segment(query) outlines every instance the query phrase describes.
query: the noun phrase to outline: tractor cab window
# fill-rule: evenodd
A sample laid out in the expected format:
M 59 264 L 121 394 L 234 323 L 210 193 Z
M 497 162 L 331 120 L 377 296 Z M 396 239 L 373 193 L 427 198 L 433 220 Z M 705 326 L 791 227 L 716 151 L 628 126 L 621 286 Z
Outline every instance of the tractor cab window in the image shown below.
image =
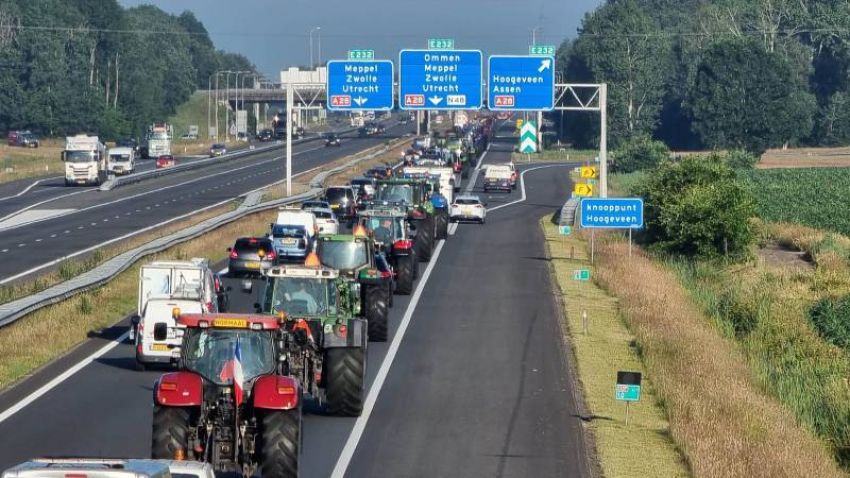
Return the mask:
M 331 282 L 324 279 L 312 279 L 285 277 L 274 279 L 273 286 L 267 288 L 264 311 L 273 314 L 284 312 L 295 317 L 312 316 L 319 316 L 336 313 L 336 293 Z
M 392 185 L 387 185 L 381 188 L 378 192 L 377 199 L 383 201 L 413 203 L 413 190 L 410 184 L 390 184 Z
M 232 383 L 237 357 L 237 342 L 238 344 L 238 361 L 241 366 L 243 378 L 247 381 L 261 375 L 273 372 L 276 364 L 271 333 L 242 330 L 208 328 L 206 329 L 189 329 L 183 353 L 185 368 L 201 375 L 209 381 L 219 385 L 226 385 Z
M 361 219 L 361 223 L 367 230 L 372 231 L 376 242 L 381 242 L 385 244 L 390 244 L 397 240 L 404 239 L 404 232 L 403 217 L 392 217 L 388 216 L 382 217 L 369 216 Z
M 321 240 L 318 244 L 317 252 L 320 259 L 321 263 L 328 267 L 339 270 L 353 270 L 369 263 L 367 243 L 363 240 L 349 241 L 341 241 Z

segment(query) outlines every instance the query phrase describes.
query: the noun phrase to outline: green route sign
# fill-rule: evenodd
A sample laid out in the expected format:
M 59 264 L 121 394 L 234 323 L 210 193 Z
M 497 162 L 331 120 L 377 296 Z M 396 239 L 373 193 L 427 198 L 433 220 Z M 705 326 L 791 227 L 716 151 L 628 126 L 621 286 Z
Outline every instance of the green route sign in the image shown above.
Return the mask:
M 568 236 L 572 234 L 572 227 L 567 225 L 563 225 L 559 226 L 559 233 L 564 236 Z
M 522 124 L 520 131 L 520 152 L 524 154 L 537 153 L 537 126 L 535 121 L 527 121 Z
M 556 51 L 555 46 L 553 45 L 529 45 L 529 54 L 535 56 L 554 56 Z
M 591 274 L 589 269 L 579 269 L 573 271 L 573 280 L 577 281 L 581 281 L 585 282 L 590 280 Z
M 454 39 L 448 38 L 432 38 L 428 40 L 428 50 L 451 50 L 455 48 L 455 44 Z
M 622 371 L 618 371 L 615 390 L 615 400 L 630 402 L 639 401 L 641 388 L 642 375 L 640 372 Z
M 348 60 L 374 60 L 374 50 L 357 49 L 355 50 L 348 50 Z

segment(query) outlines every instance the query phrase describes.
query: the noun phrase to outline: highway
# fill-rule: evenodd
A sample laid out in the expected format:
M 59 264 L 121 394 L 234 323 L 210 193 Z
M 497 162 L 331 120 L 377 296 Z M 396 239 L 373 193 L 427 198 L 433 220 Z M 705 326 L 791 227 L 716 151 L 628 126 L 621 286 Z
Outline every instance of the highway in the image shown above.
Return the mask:
M 190 217 L 196 212 L 222 204 L 240 195 L 283 179 L 285 174 L 284 147 L 214 164 L 199 169 L 152 179 L 106 191 L 83 188 L 75 191 L 61 186 L 64 196 L 45 202 L 39 201 L 32 207 L 0 225 L 0 284 L 7 283 L 43 269 L 52 263 L 71 254 L 88 250 L 109 241 L 118 241 L 182 217 Z M 327 163 L 412 131 L 412 125 L 396 125 L 387 129 L 387 134 L 378 137 L 362 138 L 346 137 L 340 147 L 328 148 L 320 141 L 296 145 L 293 150 L 293 174 L 309 171 Z M 24 197 L 8 201 L 14 203 Z
M 588 458 L 573 379 L 558 323 L 560 315 L 551 289 L 539 218 L 560 208 L 569 192 L 568 164 L 524 167 L 521 187 L 512 193 L 481 194 L 489 202 L 488 224 L 452 226 L 448 241 L 440 243 L 429 266 L 420 268 L 421 276 L 413 296 L 397 296 L 391 314 L 390 341 L 370 344 L 368 355 L 368 394 L 363 416 L 357 419 L 307 414 L 304 419 L 302 469 L 303 477 L 445 477 L 590 477 Z M 0 470 L 38 455 L 149 456 L 152 386 L 158 372 L 136 372 L 133 368 L 133 348 L 128 344 L 114 341 L 126 332 L 126 322 L 108 330 L 0 395 L 0 436 L 8 437 L 0 451 Z M 495 141 L 484 162 L 506 162 L 516 138 Z M 239 290 L 237 281 L 228 281 L 235 287 L 230 301 L 234 311 L 250 312 L 254 297 Z

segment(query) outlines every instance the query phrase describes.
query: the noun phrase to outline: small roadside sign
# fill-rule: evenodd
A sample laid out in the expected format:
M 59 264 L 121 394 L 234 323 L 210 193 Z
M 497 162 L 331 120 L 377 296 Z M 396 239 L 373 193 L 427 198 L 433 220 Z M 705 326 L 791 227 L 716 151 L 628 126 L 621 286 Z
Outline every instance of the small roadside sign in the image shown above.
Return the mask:
M 567 225 L 563 225 L 559 226 L 559 234 L 564 236 L 568 236 L 572 234 L 572 227 Z
M 630 402 L 635 401 L 639 401 L 640 397 L 641 384 L 642 376 L 640 372 L 618 371 L 617 374 L 617 381 L 615 389 L 615 399 L 617 400 Z
M 555 46 L 553 45 L 529 45 L 529 54 L 536 56 L 554 56 L 556 51 Z
M 580 167 L 580 174 L 581 178 L 590 179 L 594 179 L 598 178 L 598 167 L 593 166 Z
M 348 50 L 348 60 L 374 60 L 374 50 L 358 49 L 353 50 Z
M 644 219 L 644 204 L 642 198 L 589 198 L 581 200 L 580 211 L 582 228 L 627 229 L 639 229 L 643 227 Z
M 432 38 L 428 40 L 428 50 L 450 50 L 454 49 L 455 44 L 454 39 L 448 38 Z
M 574 183 L 574 194 L 579 197 L 591 197 L 593 194 L 593 185 L 589 184 L 579 183 Z
M 579 269 L 573 271 L 573 280 L 577 281 L 586 282 L 590 280 L 591 274 L 590 269 Z

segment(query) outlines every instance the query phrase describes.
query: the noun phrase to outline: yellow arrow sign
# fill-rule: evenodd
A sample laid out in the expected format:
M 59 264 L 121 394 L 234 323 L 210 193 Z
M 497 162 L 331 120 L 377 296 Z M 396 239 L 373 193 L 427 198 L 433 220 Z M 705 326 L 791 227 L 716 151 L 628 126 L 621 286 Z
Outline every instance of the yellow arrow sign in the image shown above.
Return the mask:
M 593 185 L 589 184 L 577 183 L 574 186 L 574 195 L 584 197 L 589 197 L 593 196 Z
M 594 179 L 598 178 L 598 168 L 594 166 L 587 167 L 580 167 L 580 177 L 587 179 Z

